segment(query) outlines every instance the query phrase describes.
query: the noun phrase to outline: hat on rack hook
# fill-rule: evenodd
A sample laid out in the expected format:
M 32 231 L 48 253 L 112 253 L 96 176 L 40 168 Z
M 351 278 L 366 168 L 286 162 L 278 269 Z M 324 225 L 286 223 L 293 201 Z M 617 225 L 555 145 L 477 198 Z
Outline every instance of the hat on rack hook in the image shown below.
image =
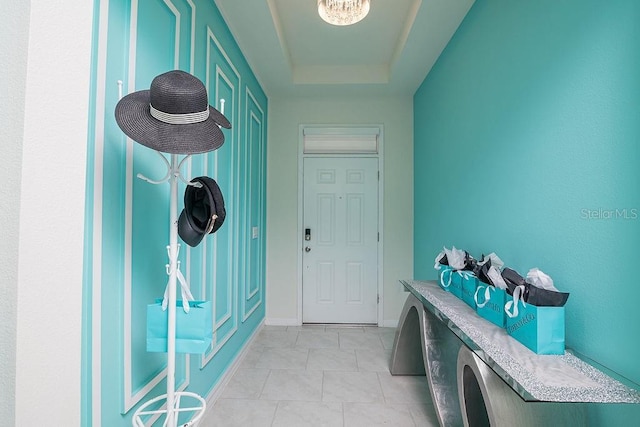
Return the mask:
M 209 105 L 207 93 L 203 83 L 196 77 L 184 71 L 175 70 L 156 76 L 153 80 L 149 90 L 141 90 L 125 96 L 116 104 L 115 113 L 116 121 L 124 133 L 138 143 L 158 151 L 175 154 L 199 154 L 217 149 L 224 144 L 224 136 L 220 127 L 231 128 L 231 124 L 224 115 L 215 108 Z
M 191 183 L 197 182 L 201 184 L 199 188 L 189 184 L 185 190 L 184 201 L 185 206 L 178 219 L 178 233 L 182 240 L 190 246 L 194 247 L 198 245 L 206 234 L 211 234 L 216 232 L 222 225 L 225 219 L 226 214 L 222 192 L 214 179 L 204 176 L 192 179 Z

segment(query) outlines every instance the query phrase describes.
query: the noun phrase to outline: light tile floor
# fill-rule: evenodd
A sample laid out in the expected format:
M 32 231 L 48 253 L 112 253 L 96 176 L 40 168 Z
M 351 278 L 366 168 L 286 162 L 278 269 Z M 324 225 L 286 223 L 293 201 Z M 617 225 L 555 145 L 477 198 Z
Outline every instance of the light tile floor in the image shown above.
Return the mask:
M 322 426 L 334 427 L 381 426 L 438 426 L 425 376 L 391 376 L 388 366 L 395 333 L 395 328 L 325 326 L 321 324 L 297 327 L 281 327 L 265 326 L 251 345 L 236 372 L 222 391 L 218 399 L 199 424 L 205 427 L 259 427 L 263 426 L 284 427 Z

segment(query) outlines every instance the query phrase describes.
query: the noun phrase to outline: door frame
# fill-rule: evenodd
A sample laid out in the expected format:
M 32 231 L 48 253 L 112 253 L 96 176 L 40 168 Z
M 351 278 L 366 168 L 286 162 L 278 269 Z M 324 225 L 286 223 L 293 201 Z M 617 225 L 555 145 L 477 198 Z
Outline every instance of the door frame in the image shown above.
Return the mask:
M 383 227 L 384 201 L 384 129 L 382 124 L 364 125 L 343 125 L 327 124 L 322 125 L 299 124 L 298 145 L 298 188 L 297 207 L 298 211 L 297 232 L 297 294 L 297 325 L 303 325 L 303 300 L 302 296 L 303 288 L 303 234 L 304 220 L 303 216 L 304 190 L 304 159 L 308 157 L 334 157 L 338 158 L 353 157 L 369 157 L 378 159 L 379 180 L 378 185 L 378 222 L 379 238 L 377 244 L 377 290 L 378 296 L 377 319 L 377 325 L 382 326 L 384 315 L 384 283 L 383 279 L 384 241 Z M 326 131 L 326 135 L 335 134 L 356 135 L 360 132 L 366 134 L 377 133 L 377 153 L 336 153 L 308 154 L 304 153 L 304 132 L 306 128 L 312 128 L 317 131 Z

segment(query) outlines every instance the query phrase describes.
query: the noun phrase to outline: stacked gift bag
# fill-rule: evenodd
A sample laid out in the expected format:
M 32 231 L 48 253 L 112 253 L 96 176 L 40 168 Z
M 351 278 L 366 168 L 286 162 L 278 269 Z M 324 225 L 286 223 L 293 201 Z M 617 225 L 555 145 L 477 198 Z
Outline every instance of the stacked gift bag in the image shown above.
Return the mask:
M 477 308 L 477 313 L 482 317 L 500 327 L 504 328 L 506 324 L 506 314 L 504 308 L 507 301 L 507 296 L 508 288 L 501 274 L 504 264 L 500 258 L 494 253 L 483 258 L 476 273 L 478 277 L 478 284 L 474 298 Z
M 565 305 L 569 295 L 556 289 L 551 278 L 537 268 L 530 269 L 525 279 L 514 270 L 506 268 L 503 272 L 503 276 L 508 287 L 511 298 L 505 305 L 507 333 L 538 354 L 563 354 L 565 349 Z
M 457 249 L 454 247 L 450 250 L 445 248 L 440 252 L 436 258 L 434 268 L 440 272 L 439 277 L 439 283 L 442 288 L 463 300 L 463 283 L 472 280 L 473 272 L 475 261 L 466 251 Z
M 461 299 L 476 311 L 478 315 L 498 326 L 506 329 L 507 333 L 537 354 L 564 354 L 565 330 L 565 305 L 570 294 L 558 291 L 552 279 L 538 268 L 531 268 L 525 278 L 514 270 L 505 266 L 503 261 L 494 253 L 483 255 L 478 261 L 466 251 L 454 248 L 445 248 L 436 256 L 434 268 L 439 272 L 438 282 L 441 287 Z

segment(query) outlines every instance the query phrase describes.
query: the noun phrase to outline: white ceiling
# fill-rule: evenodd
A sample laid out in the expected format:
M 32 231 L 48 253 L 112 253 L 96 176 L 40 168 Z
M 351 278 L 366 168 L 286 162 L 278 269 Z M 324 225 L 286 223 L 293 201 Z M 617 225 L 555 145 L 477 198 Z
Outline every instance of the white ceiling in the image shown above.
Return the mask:
M 361 22 L 351 26 L 339 27 L 327 24 L 317 15 L 317 0 L 215 0 L 245 56 L 268 96 L 300 96 L 373 94 L 378 95 L 412 95 L 421 83 L 456 30 L 475 0 L 372 0 L 369 15 Z

